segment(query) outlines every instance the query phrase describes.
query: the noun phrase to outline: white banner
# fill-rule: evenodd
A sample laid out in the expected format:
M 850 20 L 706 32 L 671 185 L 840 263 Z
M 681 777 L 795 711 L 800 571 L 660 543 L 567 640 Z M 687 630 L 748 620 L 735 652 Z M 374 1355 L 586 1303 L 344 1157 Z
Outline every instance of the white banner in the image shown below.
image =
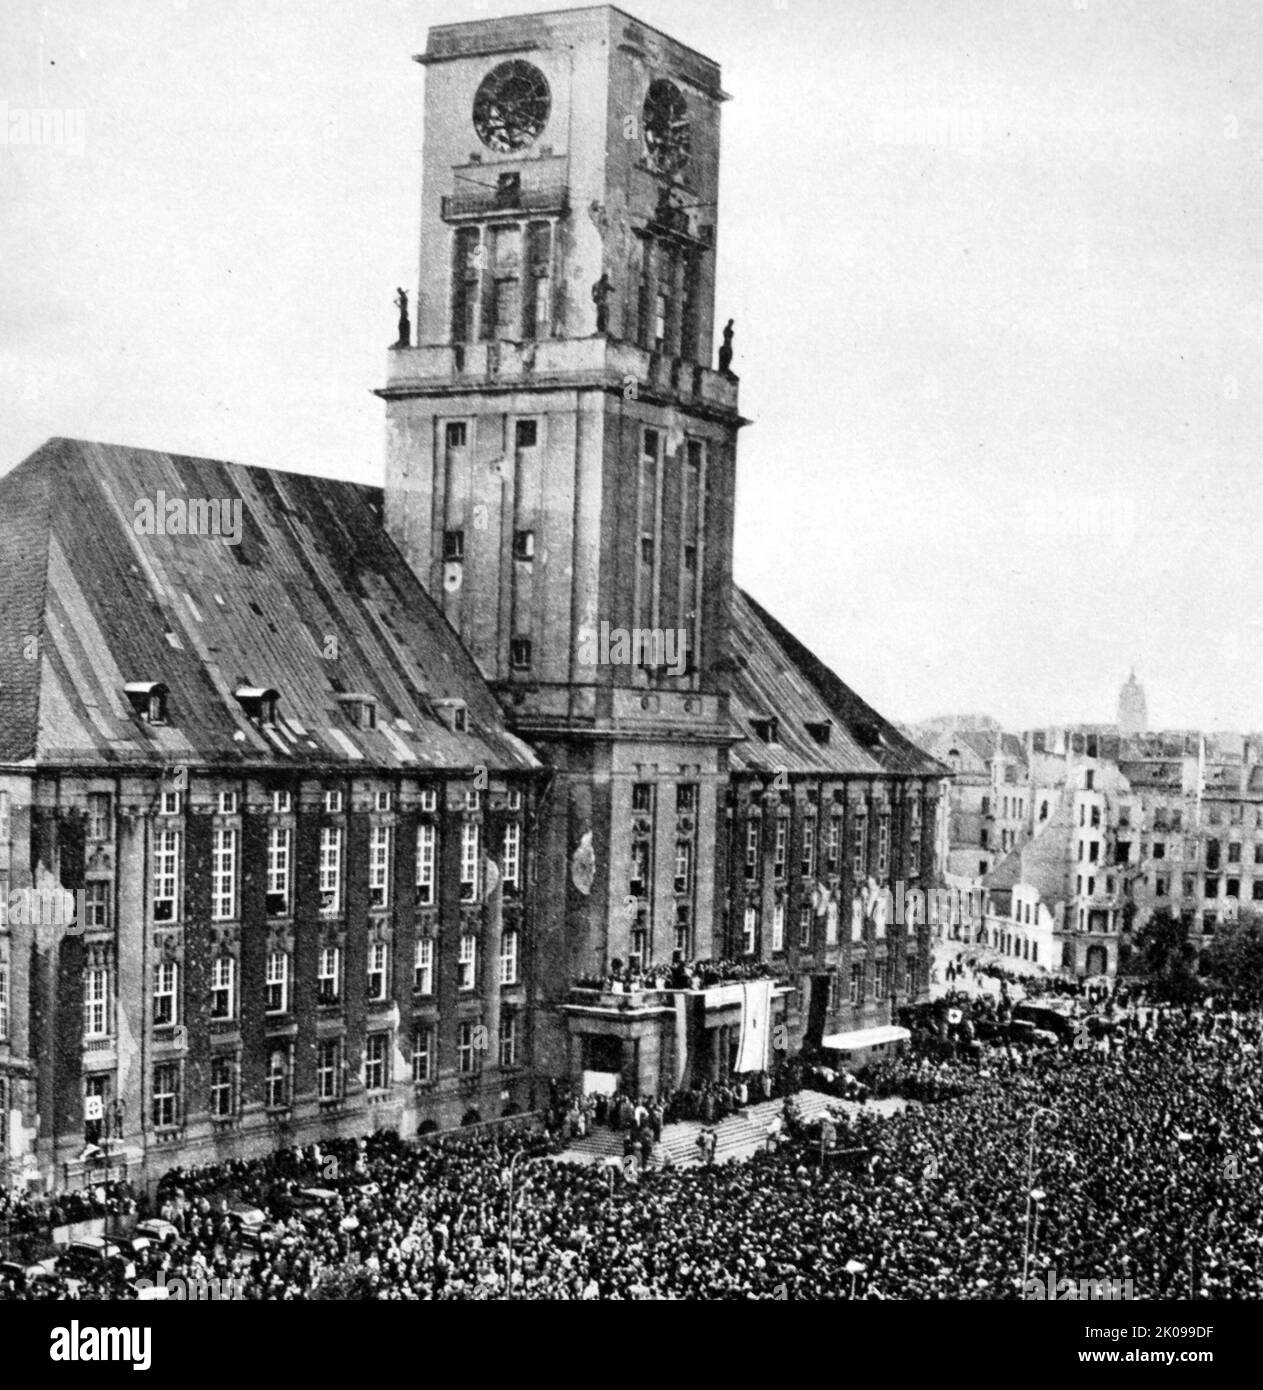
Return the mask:
M 772 981 L 768 979 L 743 982 L 742 989 L 744 994 L 740 1040 L 735 1071 L 739 1073 L 764 1071 L 768 1065 L 771 1018 Z

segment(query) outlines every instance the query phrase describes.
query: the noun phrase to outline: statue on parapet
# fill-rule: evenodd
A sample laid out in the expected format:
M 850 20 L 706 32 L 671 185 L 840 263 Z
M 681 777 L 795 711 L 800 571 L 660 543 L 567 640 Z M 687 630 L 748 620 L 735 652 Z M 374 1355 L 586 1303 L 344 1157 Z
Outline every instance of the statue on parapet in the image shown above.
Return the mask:
M 591 295 L 596 308 L 596 333 L 601 334 L 608 332 L 609 309 L 608 300 L 614 287 L 607 274 L 603 271 L 598 281 L 592 286 Z
M 411 330 L 407 292 L 402 288 L 398 288 L 395 303 L 399 311 L 398 326 L 398 338 L 394 346 L 398 348 L 405 348 L 410 346 Z
M 732 376 L 731 366 L 733 355 L 732 341 L 734 333 L 734 320 L 730 318 L 723 329 L 723 341 L 718 353 L 718 369 L 721 375 Z

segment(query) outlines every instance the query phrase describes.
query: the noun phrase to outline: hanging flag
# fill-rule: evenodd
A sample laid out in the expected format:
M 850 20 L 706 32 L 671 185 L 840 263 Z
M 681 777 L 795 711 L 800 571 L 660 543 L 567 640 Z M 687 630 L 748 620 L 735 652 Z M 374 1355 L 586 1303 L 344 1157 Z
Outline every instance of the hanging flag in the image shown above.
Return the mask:
M 742 1020 L 737 1062 L 734 1070 L 739 1073 L 764 1071 L 768 1066 L 768 1049 L 770 1037 L 770 1012 L 772 983 L 769 979 L 742 982 Z

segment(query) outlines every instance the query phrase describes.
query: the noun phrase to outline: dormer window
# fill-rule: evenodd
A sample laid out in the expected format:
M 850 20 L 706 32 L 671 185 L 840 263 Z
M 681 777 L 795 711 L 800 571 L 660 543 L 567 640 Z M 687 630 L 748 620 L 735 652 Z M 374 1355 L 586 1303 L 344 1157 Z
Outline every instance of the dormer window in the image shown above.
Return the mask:
M 261 725 L 270 726 L 277 722 L 277 706 L 279 695 L 275 688 L 247 686 L 236 687 L 234 694 L 246 716 Z
M 779 730 L 777 717 L 772 716 L 752 718 L 751 724 L 755 734 L 759 739 L 768 744 L 777 743 Z
M 822 746 L 827 745 L 830 740 L 832 721 L 828 720 L 806 722 L 805 726 L 808 733 L 816 743 Z
M 451 529 L 443 532 L 443 559 L 447 562 L 459 562 L 464 560 L 464 531 L 459 529 Z
M 524 561 L 533 560 L 535 553 L 535 535 L 534 530 L 516 530 L 514 534 L 513 551 L 514 559 Z
M 349 693 L 338 696 L 338 701 L 347 717 L 354 726 L 360 729 L 375 729 L 377 725 L 377 709 L 375 697 L 361 693 Z
M 218 810 L 220 815 L 235 815 L 238 810 L 238 793 L 234 791 L 225 791 L 218 794 Z
M 859 720 L 854 727 L 854 731 L 859 741 L 869 748 L 884 746 L 884 742 L 880 727 L 876 722 L 869 720 Z
M 468 718 L 467 705 L 463 700 L 451 699 L 445 699 L 436 702 L 436 709 L 439 717 L 452 732 L 463 733 L 468 731 Z
M 125 685 L 125 693 L 135 712 L 146 722 L 152 725 L 163 725 L 168 722 L 167 711 L 167 687 L 161 682 L 143 682 L 130 682 Z

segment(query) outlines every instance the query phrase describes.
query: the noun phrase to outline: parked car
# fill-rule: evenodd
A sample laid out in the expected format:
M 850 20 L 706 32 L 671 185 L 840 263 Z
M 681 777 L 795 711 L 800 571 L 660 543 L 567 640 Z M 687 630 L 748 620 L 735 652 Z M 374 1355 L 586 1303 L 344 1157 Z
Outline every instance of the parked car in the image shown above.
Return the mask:
M 151 1245 L 165 1247 L 181 1244 L 181 1237 L 178 1228 L 171 1222 L 161 1218 L 150 1218 L 137 1223 L 133 1231 L 133 1239 L 144 1239 Z
M 226 1215 L 228 1222 L 236 1229 L 241 1231 L 264 1226 L 268 1220 L 267 1214 L 260 1208 L 253 1204 L 239 1201 L 232 1201 L 227 1204 Z
M 82 1277 L 95 1277 L 115 1271 L 125 1279 L 134 1279 L 136 1272 L 133 1254 L 121 1241 L 99 1235 L 78 1237 L 71 1242 L 58 1258 L 56 1266 L 58 1274 Z

